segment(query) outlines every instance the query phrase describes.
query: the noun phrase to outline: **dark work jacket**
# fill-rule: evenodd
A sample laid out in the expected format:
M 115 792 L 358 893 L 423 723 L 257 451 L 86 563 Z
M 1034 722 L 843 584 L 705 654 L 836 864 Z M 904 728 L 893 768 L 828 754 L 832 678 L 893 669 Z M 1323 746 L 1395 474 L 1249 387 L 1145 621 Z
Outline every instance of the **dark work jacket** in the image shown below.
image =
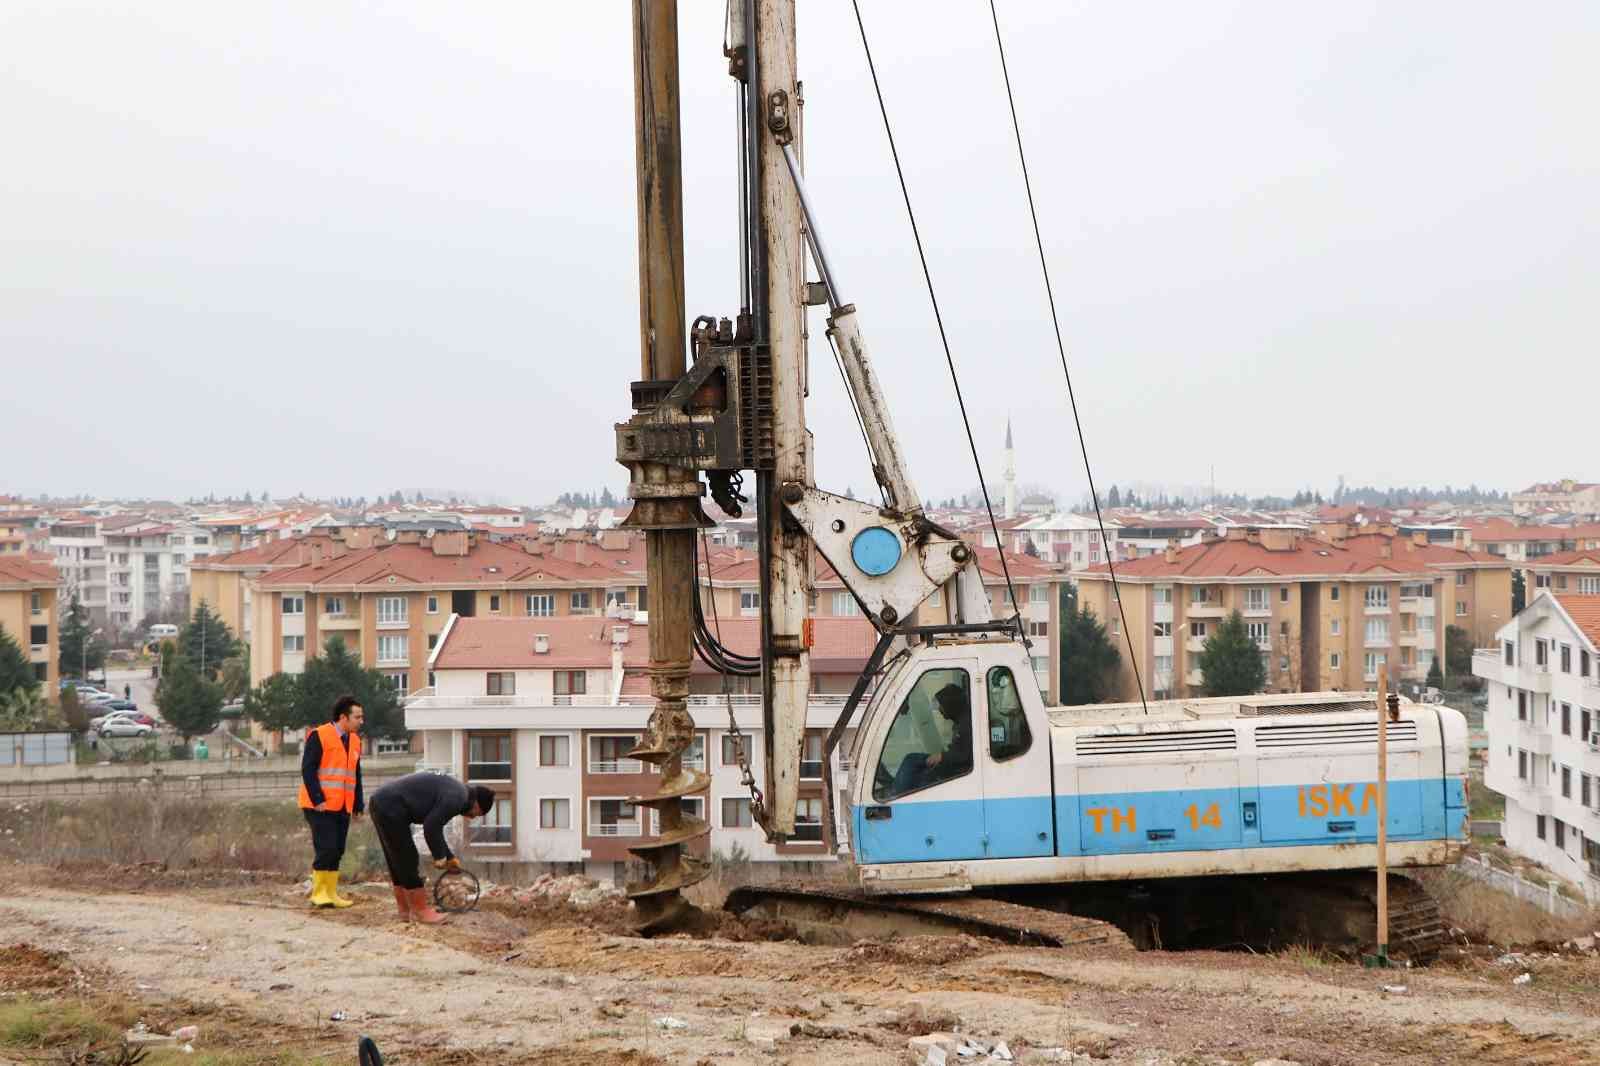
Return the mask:
M 419 771 L 389 782 L 375 791 L 373 799 L 373 818 L 392 819 L 405 818 L 413 825 L 422 824 L 427 845 L 435 860 L 452 858 L 453 854 L 445 842 L 443 828 L 453 818 L 465 814 L 473 802 L 467 785 L 451 777 Z

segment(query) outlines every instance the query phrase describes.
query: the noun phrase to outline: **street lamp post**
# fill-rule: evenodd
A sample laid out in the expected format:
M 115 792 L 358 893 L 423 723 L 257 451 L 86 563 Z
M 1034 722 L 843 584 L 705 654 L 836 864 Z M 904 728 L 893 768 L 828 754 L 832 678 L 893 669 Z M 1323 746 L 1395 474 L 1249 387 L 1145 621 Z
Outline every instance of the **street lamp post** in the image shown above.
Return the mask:
M 86 664 L 88 643 L 103 633 L 103 629 L 97 628 L 86 634 L 80 645 L 80 679 L 87 683 L 87 671 Z

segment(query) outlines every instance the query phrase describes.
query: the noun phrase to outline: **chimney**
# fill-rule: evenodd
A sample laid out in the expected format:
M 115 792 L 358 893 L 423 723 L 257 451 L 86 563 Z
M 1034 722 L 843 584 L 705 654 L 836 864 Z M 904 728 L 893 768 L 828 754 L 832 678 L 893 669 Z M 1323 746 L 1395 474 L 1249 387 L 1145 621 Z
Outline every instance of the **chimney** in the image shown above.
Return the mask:
M 1413 530 L 1411 536 L 1411 543 L 1417 546 L 1426 546 L 1428 543 L 1428 537 L 1426 532 L 1422 530 Z
M 630 545 L 630 539 L 625 531 L 617 529 L 610 529 L 601 533 L 601 547 L 608 551 L 617 550 L 626 550 Z
M 1238 526 L 1228 526 L 1225 536 L 1227 541 L 1245 541 L 1247 538 L 1247 532 L 1245 528 Z
M 535 635 L 534 640 L 534 654 L 539 655 L 548 654 L 550 649 L 549 640 L 549 635 L 540 633 Z
M 1297 547 L 1299 538 L 1298 531 L 1291 529 L 1265 529 L 1260 532 L 1261 543 L 1266 549 L 1274 551 L 1292 551 Z
M 1378 553 L 1380 557 L 1385 559 L 1393 557 L 1393 541 L 1389 538 L 1380 538 L 1378 546 Z
M 1179 541 L 1174 538 L 1169 538 L 1166 543 L 1165 554 L 1164 552 L 1166 562 L 1171 563 L 1177 562 L 1180 548 Z
M 441 557 L 459 557 L 468 555 L 470 544 L 466 530 L 436 531 L 431 540 L 433 555 Z

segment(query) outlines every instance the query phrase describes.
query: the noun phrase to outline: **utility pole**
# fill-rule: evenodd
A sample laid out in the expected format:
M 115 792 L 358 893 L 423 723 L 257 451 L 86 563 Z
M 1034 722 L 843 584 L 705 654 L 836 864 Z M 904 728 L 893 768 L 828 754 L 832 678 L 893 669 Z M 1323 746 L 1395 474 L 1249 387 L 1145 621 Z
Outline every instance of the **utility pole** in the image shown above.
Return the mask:
M 703 489 L 697 471 L 661 461 L 630 462 L 629 496 L 636 502 L 626 524 L 644 530 L 651 605 L 649 620 L 651 689 L 656 702 L 645 733 L 629 756 L 660 767 L 658 791 L 635 801 L 658 812 L 660 831 L 657 841 L 628 849 L 655 866 L 650 879 L 627 886 L 639 913 L 641 933 L 673 929 L 691 910 L 679 890 L 704 878 L 710 870 L 703 861 L 683 854 L 683 844 L 708 833 L 706 822 L 683 815 L 680 797 L 706 791 L 710 778 L 682 766 L 682 754 L 693 739 L 693 722 L 686 708 L 692 652 L 693 598 L 697 593 L 694 539 L 705 520 L 698 501 Z M 686 372 L 681 153 L 676 0 L 634 0 L 632 7 L 639 250 L 641 370 L 633 391 L 636 410 L 676 382 Z
M 768 629 L 763 640 L 763 723 L 769 836 L 792 836 L 811 676 L 805 634 L 812 580 L 811 542 L 802 529 L 784 516 L 784 493 L 798 501 L 802 488 L 813 483 L 811 444 L 805 422 L 807 362 L 805 319 L 805 243 L 802 231 L 802 205 L 784 155 L 784 145 L 800 139 L 800 94 L 796 71 L 795 0 L 745 0 L 755 8 L 755 59 L 749 97 L 760 110 L 757 123 L 756 186 L 761 223 L 756 251 L 765 256 L 765 323 L 756 318 L 757 337 L 770 345 L 773 388 L 774 470 L 758 474 L 758 515 L 761 535 L 763 618 Z
M 1387 822 L 1387 726 L 1391 715 L 1398 716 L 1399 694 L 1390 695 L 1388 691 L 1388 672 L 1385 664 L 1378 669 L 1377 724 L 1377 824 L 1376 847 L 1377 880 L 1376 889 L 1376 953 L 1370 964 L 1380 967 L 1389 966 L 1388 955 Z

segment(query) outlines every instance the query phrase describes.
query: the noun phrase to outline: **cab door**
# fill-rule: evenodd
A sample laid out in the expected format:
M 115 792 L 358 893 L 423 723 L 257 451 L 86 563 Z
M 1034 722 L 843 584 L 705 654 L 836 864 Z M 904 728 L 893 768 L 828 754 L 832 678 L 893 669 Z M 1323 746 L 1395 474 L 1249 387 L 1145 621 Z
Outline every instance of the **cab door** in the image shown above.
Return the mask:
M 979 750 L 981 701 L 976 660 L 940 657 L 923 664 L 886 726 L 873 732 L 876 751 L 863 751 L 863 769 L 871 775 L 854 810 L 853 825 L 860 863 L 887 863 L 961 860 L 985 857 L 984 763 Z
M 1030 664 L 1025 656 L 1014 656 L 1003 662 L 987 664 L 982 676 L 984 728 L 979 734 L 984 792 L 985 858 L 1014 858 L 1053 855 L 1055 849 L 1049 724 Z

